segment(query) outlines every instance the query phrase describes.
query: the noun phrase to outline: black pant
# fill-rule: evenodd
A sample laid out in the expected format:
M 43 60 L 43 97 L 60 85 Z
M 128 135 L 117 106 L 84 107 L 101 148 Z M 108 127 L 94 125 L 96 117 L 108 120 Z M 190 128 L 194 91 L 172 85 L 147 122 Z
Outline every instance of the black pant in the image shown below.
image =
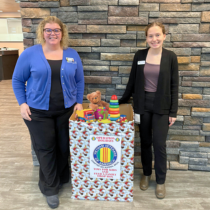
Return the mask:
M 30 108 L 31 112 L 31 121 L 24 120 L 28 128 L 30 133 L 33 146 L 38 159 L 40 164 L 39 177 L 39 188 L 43 194 L 49 196 L 58 194 L 59 190 L 59 183 L 67 183 L 69 180 L 69 166 L 68 161 L 69 153 L 69 118 L 73 112 L 74 105 L 67 109 L 60 111 L 47 111 Z
M 153 112 L 153 104 L 155 93 L 153 93 L 145 92 L 145 101 L 144 114 L 141 115 L 141 123 L 139 126 L 141 142 L 141 159 L 143 167 L 143 171 L 144 175 L 149 176 L 152 174 L 152 143 L 153 143 L 155 162 L 155 166 L 156 180 L 157 184 L 163 184 L 165 183 L 167 167 L 166 143 L 166 139 L 168 131 L 169 126 L 168 121 L 169 123 L 169 115 L 167 115 L 157 114 Z

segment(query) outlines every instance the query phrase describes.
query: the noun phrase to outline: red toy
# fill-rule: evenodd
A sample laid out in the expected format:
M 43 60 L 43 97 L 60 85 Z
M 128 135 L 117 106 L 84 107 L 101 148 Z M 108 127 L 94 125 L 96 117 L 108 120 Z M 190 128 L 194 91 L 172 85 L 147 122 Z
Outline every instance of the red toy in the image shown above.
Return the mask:
M 128 122 L 127 117 L 126 119 L 126 115 L 120 115 L 120 118 L 115 122 L 125 123 L 123 122 Z

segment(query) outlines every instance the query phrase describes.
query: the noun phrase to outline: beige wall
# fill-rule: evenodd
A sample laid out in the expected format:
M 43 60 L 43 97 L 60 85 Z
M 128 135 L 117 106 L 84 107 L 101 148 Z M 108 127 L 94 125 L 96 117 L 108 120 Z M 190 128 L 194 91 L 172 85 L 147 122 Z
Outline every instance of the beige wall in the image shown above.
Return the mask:
M 0 49 L 2 47 L 6 47 L 19 49 L 19 55 L 23 52 L 24 48 L 23 42 L 0 42 Z
M 0 17 L 3 18 L 18 18 L 19 17 L 20 18 L 21 17 L 20 13 L 16 12 L 18 13 L 14 12 L 9 13 L 8 11 L 8 13 L 4 12 L 2 13 L 0 13 Z

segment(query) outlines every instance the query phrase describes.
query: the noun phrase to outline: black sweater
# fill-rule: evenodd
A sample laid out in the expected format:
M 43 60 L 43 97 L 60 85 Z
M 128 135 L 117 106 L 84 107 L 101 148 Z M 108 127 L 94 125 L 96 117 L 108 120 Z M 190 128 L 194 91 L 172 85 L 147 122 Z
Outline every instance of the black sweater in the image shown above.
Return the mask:
M 160 66 L 160 71 L 158 81 L 157 90 L 155 94 L 154 105 L 154 112 L 160 114 L 168 114 L 172 117 L 176 117 L 177 113 L 178 105 L 178 87 L 179 83 L 178 70 L 178 66 L 177 57 L 175 53 L 171 51 L 167 50 L 163 48 L 162 50 L 162 54 Z M 137 51 L 134 58 L 129 79 L 126 89 L 122 97 L 119 101 L 120 104 L 125 103 L 128 101 L 131 95 L 133 96 L 134 108 L 134 112 L 140 114 L 144 114 L 144 93 L 145 95 L 144 86 L 144 67 L 147 55 L 149 48 Z M 137 62 L 139 61 L 145 61 L 143 62 Z

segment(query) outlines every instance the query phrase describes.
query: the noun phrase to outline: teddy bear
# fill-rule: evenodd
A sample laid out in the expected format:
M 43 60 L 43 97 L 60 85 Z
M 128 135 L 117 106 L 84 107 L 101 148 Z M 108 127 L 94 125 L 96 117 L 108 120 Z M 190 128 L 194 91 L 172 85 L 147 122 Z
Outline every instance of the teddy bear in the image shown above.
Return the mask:
M 93 110 L 97 110 L 99 106 L 100 107 L 105 107 L 108 111 L 109 107 L 109 104 L 104 101 L 101 101 L 101 92 L 97 90 L 96 92 L 93 92 L 87 95 L 87 99 L 90 101 L 89 108 Z

